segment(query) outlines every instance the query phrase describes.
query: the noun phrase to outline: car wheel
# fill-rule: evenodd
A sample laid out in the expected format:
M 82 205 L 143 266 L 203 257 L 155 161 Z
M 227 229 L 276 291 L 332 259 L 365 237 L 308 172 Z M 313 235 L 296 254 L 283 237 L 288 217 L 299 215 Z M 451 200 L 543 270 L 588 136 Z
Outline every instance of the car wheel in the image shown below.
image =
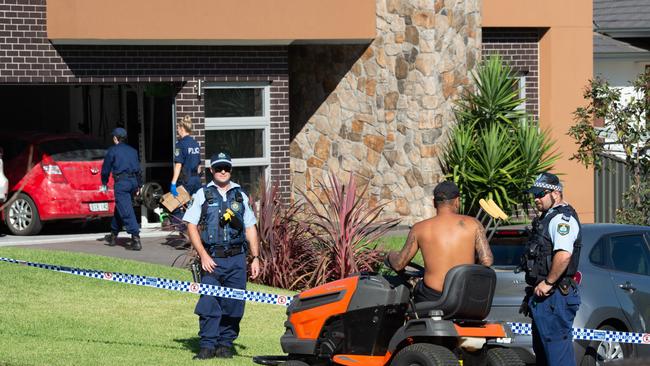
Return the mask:
M 488 350 L 487 355 L 487 366 L 524 366 L 525 364 L 519 357 L 516 352 L 510 349 L 506 348 L 493 348 Z
M 9 206 L 5 208 L 5 222 L 11 232 L 15 235 L 34 235 L 39 233 L 42 228 L 42 222 L 38 213 L 38 209 L 32 199 L 24 193 L 19 193 L 16 198 Z
M 600 366 L 611 361 L 620 360 L 631 357 L 632 353 L 632 345 L 618 342 L 602 341 L 590 342 L 585 352 L 585 354 L 579 366 Z M 614 331 L 618 330 L 613 327 L 608 325 L 600 326 L 599 330 Z
M 457 366 L 459 362 L 455 355 L 448 349 L 444 347 L 432 344 L 424 343 L 417 343 L 406 347 L 399 351 L 394 359 L 391 363 L 391 366 Z

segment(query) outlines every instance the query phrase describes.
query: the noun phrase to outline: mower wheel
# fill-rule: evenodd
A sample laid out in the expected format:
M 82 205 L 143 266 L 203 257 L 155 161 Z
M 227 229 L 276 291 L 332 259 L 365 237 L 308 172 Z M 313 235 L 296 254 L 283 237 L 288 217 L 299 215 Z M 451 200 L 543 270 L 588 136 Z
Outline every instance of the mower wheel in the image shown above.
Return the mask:
M 297 360 L 290 360 L 280 364 L 283 366 L 308 366 L 310 365 L 305 362 Z
M 393 361 L 391 362 L 391 366 L 457 366 L 459 362 L 456 356 L 448 349 L 442 346 L 425 343 L 417 343 L 408 346 L 399 351 Z
M 487 353 L 487 366 L 524 366 L 525 364 L 519 357 L 516 352 L 510 349 L 506 348 L 490 348 Z

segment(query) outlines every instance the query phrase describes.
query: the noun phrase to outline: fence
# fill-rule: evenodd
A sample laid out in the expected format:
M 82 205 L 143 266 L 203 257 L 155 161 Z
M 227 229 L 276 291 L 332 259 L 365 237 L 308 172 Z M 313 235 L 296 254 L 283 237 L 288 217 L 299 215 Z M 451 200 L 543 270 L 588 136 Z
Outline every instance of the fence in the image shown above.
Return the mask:
M 619 158 L 609 155 L 602 155 L 602 166 L 600 170 L 594 170 L 594 194 L 595 222 L 604 223 L 615 221 L 616 210 L 622 206 L 623 198 L 623 194 L 629 189 L 632 179 L 631 173 L 626 167 L 625 161 Z

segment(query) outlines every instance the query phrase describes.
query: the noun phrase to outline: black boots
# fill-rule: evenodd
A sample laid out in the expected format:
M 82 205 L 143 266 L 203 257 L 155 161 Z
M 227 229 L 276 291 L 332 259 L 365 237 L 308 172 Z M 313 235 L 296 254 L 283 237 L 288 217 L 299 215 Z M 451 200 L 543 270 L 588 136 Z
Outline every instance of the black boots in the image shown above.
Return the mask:
M 136 235 L 132 235 L 130 250 L 139 251 L 142 249 L 140 238 L 140 237 Z
M 215 350 L 216 349 L 208 348 L 201 348 L 198 354 L 193 357 L 193 359 L 201 360 L 214 358 L 217 356 Z
M 110 234 L 105 235 L 104 240 L 106 241 L 105 245 L 110 246 L 115 246 L 116 244 L 116 242 L 117 234 L 111 232 Z

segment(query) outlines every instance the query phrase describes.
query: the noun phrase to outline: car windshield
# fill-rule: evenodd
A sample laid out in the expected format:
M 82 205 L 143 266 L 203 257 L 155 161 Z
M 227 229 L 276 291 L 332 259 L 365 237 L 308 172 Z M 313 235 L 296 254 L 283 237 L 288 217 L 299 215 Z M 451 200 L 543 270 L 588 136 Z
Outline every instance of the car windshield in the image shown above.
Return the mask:
M 514 235 L 510 234 L 506 236 L 505 235 L 501 235 L 497 232 L 490 241 L 490 245 L 494 258 L 494 262 L 493 266 L 497 268 L 501 267 L 510 268 L 515 267 L 520 265 L 520 259 L 524 251 L 527 238 L 524 231 Z
M 59 139 L 42 142 L 39 146 L 39 149 L 44 153 L 48 155 L 55 161 L 90 161 L 101 160 L 105 157 L 106 150 L 99 141 L 88 138 L 67 138 L 63 139 Z

